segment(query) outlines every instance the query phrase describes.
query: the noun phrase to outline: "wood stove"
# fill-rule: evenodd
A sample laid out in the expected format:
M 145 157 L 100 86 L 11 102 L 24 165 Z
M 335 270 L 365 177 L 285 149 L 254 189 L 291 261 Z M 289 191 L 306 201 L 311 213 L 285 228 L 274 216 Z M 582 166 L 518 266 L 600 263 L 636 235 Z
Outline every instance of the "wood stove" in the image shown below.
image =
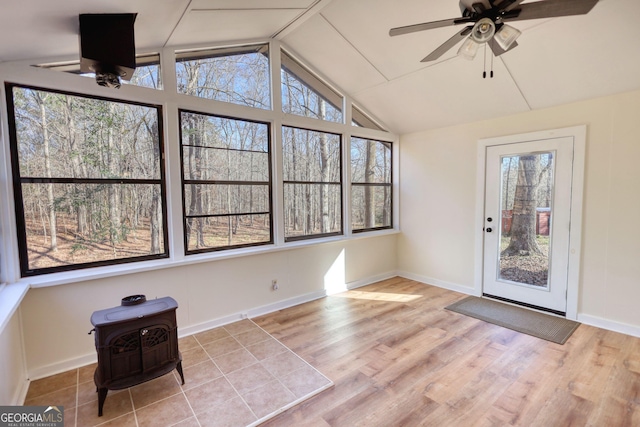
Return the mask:
M 91 321 L 94 327 L 98 363 L 94 376 L 99 398 L 99 416 L 102 416 L 103 408 L 108 391 L 127 388 L 158 377 L 177 369 L 184 385 L 184 378 L 181 363 L 182 359 L 178 348 L 176 315 L 177 303 L 171 296 L 147 301 L 143 294 L 123 298 L 121 306 L 97 311 L 92 314 Z

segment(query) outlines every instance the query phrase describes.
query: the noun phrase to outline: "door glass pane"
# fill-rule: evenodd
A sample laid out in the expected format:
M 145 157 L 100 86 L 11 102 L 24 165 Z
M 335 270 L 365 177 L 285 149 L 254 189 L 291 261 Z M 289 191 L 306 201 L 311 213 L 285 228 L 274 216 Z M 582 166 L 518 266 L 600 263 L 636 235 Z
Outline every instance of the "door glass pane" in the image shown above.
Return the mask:
M 501 157 L 501 203 L 499 263 L 498 280 L 507 281 L 538 287 L 548 287 L 550 246 L 552 219 L 552 199 L 554 183 L 554 152 L 541 152 Z

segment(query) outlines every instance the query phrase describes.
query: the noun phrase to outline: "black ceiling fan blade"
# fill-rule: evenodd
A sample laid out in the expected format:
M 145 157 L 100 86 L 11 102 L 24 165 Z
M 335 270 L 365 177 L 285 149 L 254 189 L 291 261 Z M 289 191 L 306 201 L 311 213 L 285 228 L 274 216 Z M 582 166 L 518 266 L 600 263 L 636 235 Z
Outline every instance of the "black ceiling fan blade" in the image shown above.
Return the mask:
M 513 21 L 557 17 L 586 14 L 594 7 L 598 0 L 546 0 L 531 3 L 527 3 L 520 5 L 503 16 L 503 20 Z
M 513 49 L 518 46 L 518 44 L 515 40 L 511 45 L 508 50 L 504 50 L 494 39 L 491 39 L 488 43 L 495 57 L 496 56 L 497 57 Z
M 438 28 L 456 25 L 459 24 L 473 22 L 470 18 L 462 17 L 460 18 L 456 18 L 443 20 L 424 23 L 411 25 L 400 27 L 392 28 L 389 32 L 389 36 L 394 36 Z
M 420 62 L 427 62 L 435 60 L 441 57 L 445 53 L 467 36 L 467 35 L 471 33 L 473 26 L 467 26 L 461 31 L 453 36 L 433 51 Z
M 501 10 L 507 11 L 507 12 L 516 8 L 525 0 L 504 0 L 503 2 L 498 5 L 498 9 Z

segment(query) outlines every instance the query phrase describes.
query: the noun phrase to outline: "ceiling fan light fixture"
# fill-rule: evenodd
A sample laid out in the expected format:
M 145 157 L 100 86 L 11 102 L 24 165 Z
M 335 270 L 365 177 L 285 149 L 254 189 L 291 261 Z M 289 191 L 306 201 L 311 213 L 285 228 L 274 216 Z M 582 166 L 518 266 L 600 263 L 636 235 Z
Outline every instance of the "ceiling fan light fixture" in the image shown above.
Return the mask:
M 459 49 L 457 55 L 462 57 L 468 60 L 472 60 L 475 58 L 479 45 L 476 41 L 475 42 L 471 36 L 467 37 Z
M 485 43 L 493 37 L 495 33 L 495 25 L 493 21 L 489 18 L 483 18 L 477 21 L 472 30 L 471 36 L 476 43 L 480 44 Z
M 494 39 L 503 50 L 506 52 L 521 34 L 519 30 L 506 24 L 505 23 L 495 34 Z

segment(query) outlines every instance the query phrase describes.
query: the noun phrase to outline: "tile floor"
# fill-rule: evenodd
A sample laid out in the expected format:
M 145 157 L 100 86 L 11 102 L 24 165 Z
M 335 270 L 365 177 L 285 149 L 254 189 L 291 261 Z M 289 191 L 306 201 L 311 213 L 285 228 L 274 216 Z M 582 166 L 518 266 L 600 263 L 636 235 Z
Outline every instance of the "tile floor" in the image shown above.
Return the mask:
M 179 346 L 183 359 L 185 384 L 181 385 L 177 371 L 151 381 L 124 390 L 109 391 L 104 406 L 103 417 L 98 417 L 97 393 L 93 379 L 95 364 L 86 366 L 32 382 L 24 405 L 53 405 L 64 406 L 66 427 L 115 426 L 121 427 L 164 426 L 190 427 L 195 426 L 253 426 L 304 400 L 331 386 L 332 382 L 250 320 L 243 320 L 238 322 L 180 339 Z

